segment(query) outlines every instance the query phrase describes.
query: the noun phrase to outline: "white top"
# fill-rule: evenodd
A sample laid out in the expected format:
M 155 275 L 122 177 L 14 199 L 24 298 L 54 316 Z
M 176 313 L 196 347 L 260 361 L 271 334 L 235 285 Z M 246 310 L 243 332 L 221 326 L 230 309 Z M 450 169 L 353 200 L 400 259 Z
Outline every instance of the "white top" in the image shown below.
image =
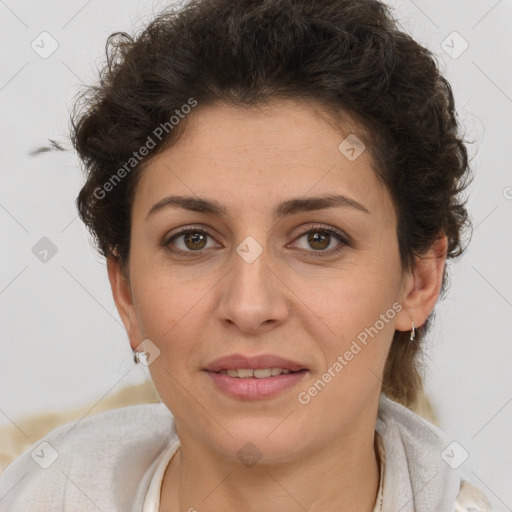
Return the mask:
M 164 474 L 170 461 L 180 445 L 180 443 L 176 442 L 168 448 L 159 464 L 151 481 L 144 502 L 142 512 L 159 512 L 161 490 Z
M 6 468 L 0 477 L 0 512 L 80 511 L 125 512 L 158 512 L 162 481 L 167 466 L 180 445 L 171 413 L 163 403 L 118 408 L 57 427 L 26 451 Z M 439 429 L 403 406 L 381 394 L 376 429 L 381 471 L 378 496 L 373 512 L 397 512 L 490 512 L 490 505 L 482 492 L 459 476 L 443 458 L 442 453 L 450 450 L 450 444 Z

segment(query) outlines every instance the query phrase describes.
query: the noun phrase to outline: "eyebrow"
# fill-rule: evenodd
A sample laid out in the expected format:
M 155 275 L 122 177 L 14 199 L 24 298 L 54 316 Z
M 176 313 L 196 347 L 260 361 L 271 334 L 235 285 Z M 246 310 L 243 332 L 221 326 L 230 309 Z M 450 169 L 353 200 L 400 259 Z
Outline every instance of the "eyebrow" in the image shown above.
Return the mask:
M 322 196 L 303 198 L 296 198 L 285 201 L 276 205 L 272 212 L 275 220 L 290 215 L 302 212 L 319 210 L 336 207 L 350 207 L 370 215 L 370 211 L 365 206 L 353 199 L 343 195 L 336 195 L 331 194 Z M 224 218 L 232 218 L 225 206 L 216 201 L 192 196 L 167 196 L 153 205 L 146 216 L 146 221 L 152 216 L 161 211 L 169 207 L 177 206 L 187 210 L 208 214 L 212 214 Z

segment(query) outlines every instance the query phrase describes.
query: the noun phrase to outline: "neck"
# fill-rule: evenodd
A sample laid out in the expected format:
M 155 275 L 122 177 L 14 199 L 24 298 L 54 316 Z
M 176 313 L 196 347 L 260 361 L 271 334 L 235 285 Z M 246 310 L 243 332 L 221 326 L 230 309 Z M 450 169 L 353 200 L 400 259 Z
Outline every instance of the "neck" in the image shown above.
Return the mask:
M 328 510 L 337 510 L 345 512 L 373 512 L 376 503 L 380 474 L 378 451 L 373 430 L 361 442 L 335 446 L 331 443 L 322 451 L 313 451 L 305 457 L 298 458 L 284 464 L 267 464 L 262 460 L 250 467 L 238 462 L 229 461 L 203 448 L 194 440 L 180 437 L 181 447 L 167 468 L 162 485 L 160 510 L 167 512 L 193 512 L 207 508 L 209 512 L 233 512 L 243 510 L 254 512 L 270 508 L 278 510 L 318 512 Z

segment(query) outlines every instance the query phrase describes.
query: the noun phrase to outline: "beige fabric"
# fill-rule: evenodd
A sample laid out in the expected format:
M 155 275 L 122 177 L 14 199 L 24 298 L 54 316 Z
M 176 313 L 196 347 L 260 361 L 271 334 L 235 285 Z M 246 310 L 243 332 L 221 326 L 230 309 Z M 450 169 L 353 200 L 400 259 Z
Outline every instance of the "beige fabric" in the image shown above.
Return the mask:
M 491 506 L 487 498 L 482 491 L 474 486 L 469 481 L 462 480 L 460 491 L 455 506 L 455 512 L 491 512 Z
M 97 404 L 92 403 L 83 407 L 62 411 L 36 414 L 15 421 L 16 425 L 12 424 L 0 428 L 0 475 L 7 465 L 27 449 L 53 429 L 59 425 L 108 410 L 126 406 L 147 403 L 157 403 L 161 401 L 152 383 L 147 381 L 140 385 L 129 386 L 107 396 Z

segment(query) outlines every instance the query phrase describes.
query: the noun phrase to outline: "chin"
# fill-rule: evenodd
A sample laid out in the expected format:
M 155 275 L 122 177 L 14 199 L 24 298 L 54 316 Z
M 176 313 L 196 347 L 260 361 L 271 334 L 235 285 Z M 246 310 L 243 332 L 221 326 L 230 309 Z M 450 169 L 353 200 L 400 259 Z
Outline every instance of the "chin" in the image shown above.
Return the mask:
M 220 439 L 210 439 L 208 444 L 220 453 L 227 459 L 241 462 L 248 465 L 256 463 L 275 464 L 296 460 L 297 456 L 297 444 L 299 440 L 284 427 L 281 432 L 276 426 L 280 424 L 274 420 L 266 420 L 256 425 L 253 419 L 250 425 L 245 422 L 227 423 L 223 424 L 227 431 L 233 434 L 232 437 L 226 434 Z

